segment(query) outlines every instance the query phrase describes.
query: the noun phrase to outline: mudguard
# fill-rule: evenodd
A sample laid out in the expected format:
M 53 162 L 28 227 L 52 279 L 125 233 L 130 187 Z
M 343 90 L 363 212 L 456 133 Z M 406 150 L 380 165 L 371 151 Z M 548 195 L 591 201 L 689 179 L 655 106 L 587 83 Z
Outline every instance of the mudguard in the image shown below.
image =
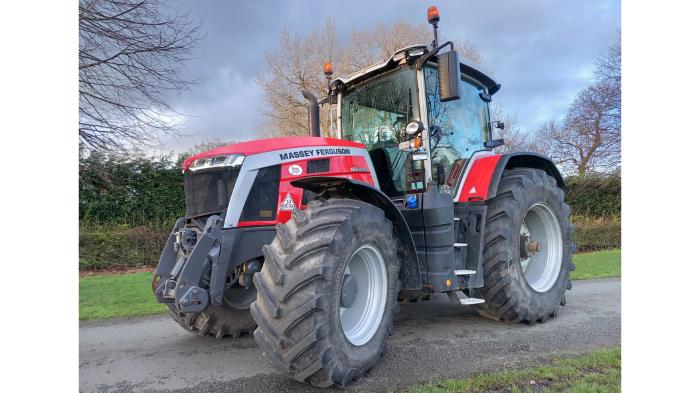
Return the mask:
M 358 199 L 376 206 L 383 210 L 388 218 L 394 224 L 399 242 L 399 253 L 402 258 L 402 267 L 400 272 L 401 290 L 421 290 L 426 271 L 425 267 L 420 266 L 415 244 L 413 240 L 409 226 L 401 213 L 388 196 L 378 189 L 367 183 L 347 178 L 336 177 L 311 176 L 298 179 L 291 182 L 294 187 L 305 189 L 318 194 L 327 193 L 333 197 Z
M 497 193 L 498 187 L 504 171 L 508 169 L 517 168 L 530 168 L 542 170 L 555 179 L 559 188 L 566 191 L 566 186 L 563 178 L 553 161 L 544 156 L 531 152 L 519 151 L 521 152 L 514 152 L 501 155 L 499 160 L 494 169 L 490 182 L 487 199 L 495 197 Z

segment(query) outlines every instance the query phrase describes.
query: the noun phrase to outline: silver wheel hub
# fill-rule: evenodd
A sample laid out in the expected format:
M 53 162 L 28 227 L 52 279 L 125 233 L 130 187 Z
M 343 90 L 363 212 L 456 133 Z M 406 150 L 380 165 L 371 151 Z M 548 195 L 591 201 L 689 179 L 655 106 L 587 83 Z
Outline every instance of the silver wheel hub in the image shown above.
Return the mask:
M 355 251 L 351 257 L 344 273 L 343 284 L 340 293 L 340 318 L 344 334 L 350 343 L 357 346 L 365 344 L 373 338 L 383 318 L 388 288 L 387 272 L 383 257 L 377 248 L 371 245 L 364 245 Z
M 563 244 L 560 227 L 557 217 L 549 207 L 542 203 L 538 203 L 529 208 L 520 227 L 520 242 L 519 247 L 521 268 L 524 276 L 529 285 L 537 292 L 545 292 L 553 287 L 560 273 L 563 254 Z

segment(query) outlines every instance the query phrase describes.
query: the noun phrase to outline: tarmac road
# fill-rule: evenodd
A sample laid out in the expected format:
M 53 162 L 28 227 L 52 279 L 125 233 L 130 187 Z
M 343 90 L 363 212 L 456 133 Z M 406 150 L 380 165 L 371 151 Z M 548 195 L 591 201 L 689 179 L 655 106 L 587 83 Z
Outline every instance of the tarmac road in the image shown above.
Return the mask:
M 535 360 L 552 356 L 585 353 L 598 348 L 620 344 L 620 279 L 602 279 L 574 282 L 573 290 L 567 294 L 568 305 L 561 309 L 558 316 L 544 324 L 529 326 L 523 324 L 509 325 L 479 317 L 471 307 L 452 304 L 442 293 L 429 302 L 403 305 L 396 318 L 395 334 L 389 339 L 389 352 L 370 373 L 343 391 L 377 391 L 394 390 L 436 378 L 463 377 L 473 373 L 513 367 L 522 367 Z M 190 335 L 166 316 L 80 323 L 80 390 L 86 392 L 276 392 L 339 391 L 339 389 L 317 389 L 288 379 L 275 373 L 262 357 L 251 336 L 218 340 Z

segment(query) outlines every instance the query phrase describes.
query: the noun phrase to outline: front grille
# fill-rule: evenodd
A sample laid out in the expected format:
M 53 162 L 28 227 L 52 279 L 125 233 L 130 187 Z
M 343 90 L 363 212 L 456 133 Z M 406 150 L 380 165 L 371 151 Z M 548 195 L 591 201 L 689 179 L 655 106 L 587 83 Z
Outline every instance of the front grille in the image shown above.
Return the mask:
M 184 178 L 186 207 L 186 213 L 188 217 L 194 217 L 209 214 L 219 213 L 227 209 L 234 186 L 239 173 L 240 167 L 217 167 L 219 168 L 206 169 L 185 172 Z
M 308 161 L 307 166 L 307 173 L 315 173 L 330 172 L 330 159 L 326 158 L 313 160 Z

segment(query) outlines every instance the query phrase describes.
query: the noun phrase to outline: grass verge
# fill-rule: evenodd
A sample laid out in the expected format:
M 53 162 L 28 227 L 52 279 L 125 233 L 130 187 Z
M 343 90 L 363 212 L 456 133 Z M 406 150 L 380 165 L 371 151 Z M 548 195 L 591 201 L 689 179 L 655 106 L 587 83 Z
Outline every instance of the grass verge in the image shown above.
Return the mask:
M 138 272 L 134 273 L 85 276 L 80 278 L 80 299 L 79 316 L 81 320 L 127 317 L 163 313 L 167 311 L 167 307 L 156 302 L 151 289 L 152 272 Z M 620 276 L 620 250 L 608 250 L 574 255 L 576 269 L 572 274 L 573 280 Z
M 148 272 L 135 273 L 92 276 L 81 277 L 79 283 L 79 320 L 100 319 L 119 317 L 127 317 L 163 313 L 167 311 L 167 306 L 156 302 L 151 287 L 152 273 Z
M 597 393 L 620 392 L 621 374 L 621 348 L 615 347 L 596 351 L 588 355 L 569 358 L 555 358 L 540 366 L 517 370 L 509 370 L 479 374 L 463 379 L 452 379 L 421 385 L 414 386 L 407 391 L 411 393 L 441 393 L 502 392 L 546 392 Z
M 571 273 L 572 280 L 581 280 L 597 278 L 612 277 L 621 277 L 621 249 L 615 250 L 608 250 L 577 254 L 573 256 L 573 261 L 577 269 Z

